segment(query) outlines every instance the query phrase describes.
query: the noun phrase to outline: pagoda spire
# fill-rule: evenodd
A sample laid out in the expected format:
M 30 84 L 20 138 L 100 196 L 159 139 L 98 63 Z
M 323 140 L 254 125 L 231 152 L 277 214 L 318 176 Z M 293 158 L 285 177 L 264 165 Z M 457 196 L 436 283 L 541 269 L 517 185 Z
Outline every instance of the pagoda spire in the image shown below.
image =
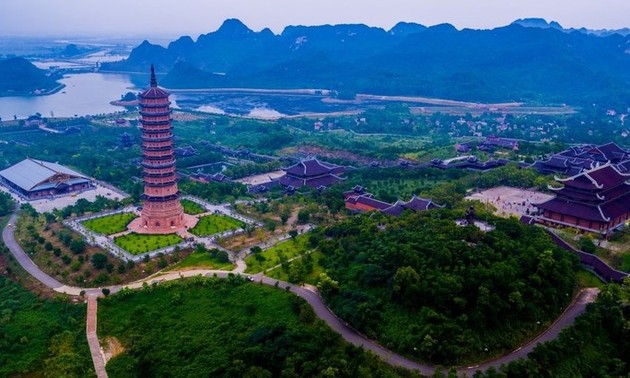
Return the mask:
M 157 82 L 155 74 L 154 66 L 155 65 L 151 64 L 151 73 L 150 86 L 153 87 L 157 87 Z

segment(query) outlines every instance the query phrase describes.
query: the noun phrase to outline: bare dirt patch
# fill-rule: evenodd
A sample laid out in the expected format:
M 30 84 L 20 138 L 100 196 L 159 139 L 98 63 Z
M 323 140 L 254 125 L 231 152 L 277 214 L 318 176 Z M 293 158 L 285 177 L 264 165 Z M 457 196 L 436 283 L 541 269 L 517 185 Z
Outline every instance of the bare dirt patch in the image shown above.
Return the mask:
M 121 342 L 117 338 L 113 337 L 106 337 L 103 343 L 101 343 L 103 346 L 104 359 L 106 363 L 113 358 L 125 351 L 125 349 Z

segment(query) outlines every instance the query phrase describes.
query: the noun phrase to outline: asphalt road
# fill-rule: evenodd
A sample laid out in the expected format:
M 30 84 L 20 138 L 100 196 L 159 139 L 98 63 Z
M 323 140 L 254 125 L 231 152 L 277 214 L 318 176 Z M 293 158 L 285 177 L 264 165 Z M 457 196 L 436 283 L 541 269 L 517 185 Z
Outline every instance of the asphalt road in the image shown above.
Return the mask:
M 4 243 L 10 250 L 20 265 L 30 274 L 49 288 L 55 289 L 63 286 L 63 284 L 48 275 L 39 269 L 25 252 L 15 239 L 14 228 L 17 218 L 17 214 L 15 212 L 11 216 L 6 227 L 3 230 L 2 235 Z
M 324 303 L 316 288 L 309 286 L 298 286 L 274 279 L 259 274 L 254 276 L 245 275 L 256 281 L 272 286 L 277 285 L 281 288 L 289 287 L 290 291 L 300 296 L 312 306 L 316 315 L 327 323 L 333 330 L 341 335 L 346 341 L 370 351 L 377 355 L 389 364 L 419 371 L 421 374 L 429 376 L 434 373 L 435 367 L 410 360 L 389 350 L 360 334 L 334 315 Z M 458 367 L 457 370 L 460 375 L 472 376 L 476 370 L 484 371 L 491 367 L 499 368 L 503 364 L 526 357 L 538 344 L 555 339 L 563 329 L 572 325 L 576 317 L 583 313 L 588 303 L 594 302 L 598 293 L 598 289 L 586 289 L 581 291 L 564 313 L 545 331 L 532 341 L 499 358 L 472 366 Z M 90 295 L 97 295 L 101 294 L 101 289 L 73 287 L 64 285 L 40 270 L 32 261 L 15 240 L 14 229 L 7 225 L 4 229 L 2 235 L 5 243 L 22 267 L 34 277 L 45 285 L 59 292 L 76 295 L 83 291 Z M 234 273 L 224 271 L 202 270 L 176 271 L 153 277 L 126 285 L 109 286 L 112 293 L 119 291 L 122 287 L 141 288 L 144 283 L 155 283 L 199 275 L 216 275 L 222 278 Z M 13 213 L 8 224 L 15 224 L 17 216 Z

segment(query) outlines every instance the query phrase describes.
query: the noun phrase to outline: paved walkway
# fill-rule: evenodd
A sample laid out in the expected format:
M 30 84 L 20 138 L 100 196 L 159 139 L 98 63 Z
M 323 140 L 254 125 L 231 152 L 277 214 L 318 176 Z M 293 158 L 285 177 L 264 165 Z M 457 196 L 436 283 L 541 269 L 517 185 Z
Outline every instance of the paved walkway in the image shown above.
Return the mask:
M 419 371 L 422 375 L 433 375 L 435 367 L 427 364 L 423 364 L 410 360 L 389 350 L 360 334 L 334 315 L 325 304 L 315 288 L 311 286 L 299 286 L 274 279 L 259 274 L 257 275 L 245 275 L 267 285 L 283 287 L 288 289 L 308 302 L 313 308 L 316 315 L 327 323 L 331 328 L 342 336 L 346 341 L 369 350 L 390 364 Z M 88 311 L 86 331 L 96 372 L 99 377 L 105 377 L 103 357 L 96 333 L 97 296 L 101 294 L 101 288 L 89 289 L 64 285 L 50 277 L 36 267 L 15 240 L 13 229 L 7 226 L 3 231 L 3 239 L 20 264 L 31 274 L 42 283 L 58 292 L 73 295 L 79 295 L 83 290 L 88 297 Z M 502 365 L 526 356 L 540 343 L 552 340 L 557 337 L 561 330 L 573 324 L 575 318 L 585 311 L 586 305 L 594 301 L 598 293 L 598 289 L 588 289 L 581 291 L 564 313 L 545 331 L 531 341 L 502 357 L 476 365 L 457 368 L 458 374 L 472 376 L 478 370 L 484 371 L 492 366 L 498 369 Z M 179 279 L 201 275 L 210 276 L 216 275 L 223 279 L 234 272 L 215 270 L 188 270 L 160 273 L 130 284 L 113 286 L 109 287 L 111 293 L 115 293 L 124 288 L 137 289 L 142 288 L 143 284 Z M 15 213 L 11 218 L 10 223 L 14 223 L 16 218 Z
M 104 357 L 97 334 L 97 315 L 98 297 L 95 295 L 89 295 L 87 298 L 87 310 L 86 333 L 88 343 L 95 371 L 98 378 L 104 378 L 108 377 L 105 367 Z

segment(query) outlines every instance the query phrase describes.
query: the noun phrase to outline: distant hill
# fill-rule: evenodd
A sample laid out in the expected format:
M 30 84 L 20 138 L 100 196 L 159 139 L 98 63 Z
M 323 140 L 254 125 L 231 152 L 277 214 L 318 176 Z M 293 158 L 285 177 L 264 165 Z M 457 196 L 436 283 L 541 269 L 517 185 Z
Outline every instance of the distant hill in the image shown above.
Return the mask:
M 35 94 L 36 91 L 47 92 L 61 85 L 55 79 L 46 75 L 46 71 L 36 67 L 26 59 L 20 58 L 12 58 L 0 61 L 0 76 L 3 80 L 0 80 L 0 95 L 12 95 Z
M 580 29 L 571 28 L 567 29 L 562 27 L 560 24 L 555 21 L 548 22 L 544 19 L 540 18 L 528 18 L 524 19 L 518 19 L 512 23 L 525 27 L 540 28 L 544 29 L 551 28 L 570 33 L 575 31 L 596 36 L 607 36 L 615 34 L 618 34 L 622 36 L 626 36 L 630 35 L 630 28 L 614 29 L 596 29 L 578 28 Z
M 287 26 L 280 35 L 274 35 L 268 28 L 256 33 L 238 20 L 227 20 L 217 31 L 202 35 L 195 41 L 189 37 L 181 37 L 164 48 L 145 41 L 133 51 L 127 60 L 103 65 L 103 69 L 146 72 L 150 64 L 154 63 L 159 71 L 169 73 L 159 82 L 170 88 L 229 87 L 294 88 L 326 88 L 345 92 L 428 96 L 477 101 L 515 101 L 577 104 L 602 103 L 625 106 L 630 105 L 630 37 L 617 34 L 601 37 L 578 31 L 566 31 L 560 24 L 539 19 L 519 20 L 509 26 L 488 30 L 459 30 L 448 24 L 426 27 L 418 24 L 400 23 L 390 30 L 359 25 Z

